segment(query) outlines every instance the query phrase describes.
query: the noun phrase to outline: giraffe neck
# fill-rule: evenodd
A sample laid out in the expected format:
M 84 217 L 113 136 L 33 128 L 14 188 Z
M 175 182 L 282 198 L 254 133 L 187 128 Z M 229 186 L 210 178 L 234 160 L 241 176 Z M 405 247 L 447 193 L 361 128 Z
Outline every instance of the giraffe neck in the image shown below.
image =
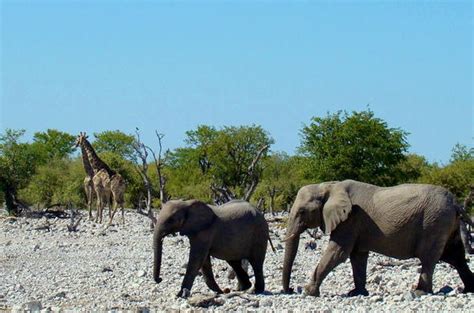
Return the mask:
M 115 174 L 115 172 L 111 170 L 107 164 L 99 158 L 95 151 L 89 142 L 85 139 L 83 142 L 82 146 L 83 146 L 90 164 L 95 174 L 101 170 L 104 169 L 109 173 L 107 174 L 111 175 Z
M 94 171 L 90 163 L 88 158 L 86 148 L 85 150 L 84 145 L 81 145 L 81 152 L 84 169 L 85 169 L 86 173 L 89 177 L 93 177 L 94 175 Z

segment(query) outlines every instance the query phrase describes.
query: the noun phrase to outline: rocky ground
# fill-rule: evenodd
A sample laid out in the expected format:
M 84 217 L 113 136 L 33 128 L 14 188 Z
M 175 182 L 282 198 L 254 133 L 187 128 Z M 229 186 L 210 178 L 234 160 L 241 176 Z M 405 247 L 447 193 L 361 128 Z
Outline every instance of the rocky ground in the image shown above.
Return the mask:
M 444 263 L 437 264 L 434 280 L 435 294 L 417 298 L 411 291 L 418 279 L 419 264 L 417 260 L 401 261 L 374 254 L 369 257 L 367 288 L 371 296 L 347 298 L 343 295 L 353 288 L 351 268 L 348 261 L 336 268 L 323 283 L 320 298 L 304 296 L 301 291 L 329 239 L 325 235 L 317 241 L 317 247 L 307 234 L 303 234 L 292 276 L 292 285 L 298 293 L 291 295 L 281 294 L 281 273 L 284 249 L 281 240 L 285 232 L 279 223 L 271 223 L 272 238 L 277 250 L 274 254 L 269 247 L 265 264 L 266 293 L 262 295 L 235 292 L 217 297 L 208 289 L 201 276 L 196 278 L 190 299 L 176 298 L 185 270 L 189 248 L 187 238 L 179 236 L 165 238 L 162 272 L 163 281 L 157 285 L 152 278 L 152 235 L 147 218 L 132 212 L 126 212 L 126 225 L 114 225 L 103 234 L 102 226 L 86 220 L 80 222 L 77 232 L 68 232 L 67 225 L 71 222 L 67 219 L 7 219 L 4 212 L 0 212 L 0 309 L 17 311 L 27 309 L 49 311 L 99 311 L 128 309 L 139 310 L 189 310 L 207 306 L 218 311 L 241 310 L 315 310 L 327 312 L 334 311 L 400 311 L 412 310 L 435 311 L 471 311 L 474 306 L 474 295 L 460 294 L 462 284 L 456 272 Z M 236 281 L 228 279 L 226 263 L 213 258 L 213 267 L 217 282 L 223 288 L 236 286 Z M 474 269 L 473 261 L 469 265 Z

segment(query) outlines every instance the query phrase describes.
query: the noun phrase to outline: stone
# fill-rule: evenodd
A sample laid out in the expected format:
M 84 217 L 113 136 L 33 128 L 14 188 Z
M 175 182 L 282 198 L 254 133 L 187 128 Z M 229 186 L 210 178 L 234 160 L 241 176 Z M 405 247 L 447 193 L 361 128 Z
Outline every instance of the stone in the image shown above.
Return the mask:
M 383 301 L 383 298 L 379 295 L 375 295 L 371 297 L 370 296 L 370 301 L 373 302 L 379 302 Z
M 144 277 L 146 274 L 146 272 L 142 270 L 138 270 L 140 271 L 137 271 L 136 276 L 139 277 Z
M 63 292 L 59 292 L 49 298 L 50 300 L 57 299 L 65 298 L 66 296 L 66 292 L 62 291 Z
M 309 242 L 305 243 L 305 250 L 315 250 L 317 246 L 317 244 L 315 240 L 310 240 Z
M 220 306 L 224 304 L 224 300 L 221 299 L 214 296 L 213 296 L 196 295 L 188 299 L 188 304 L 194 307 L 207 308 Z
M 383 280 L 382 279 L 381 275 L 376 275 L 372 278 L 372 282 L 376 284 L 381 284 L 379 283 Z
M 273 304 L 273 302 L 269 299 L 265 299 L 261 301 L 260 302 L 260 306 L 267 307 L 271 307 Z
M 454 290 L 453 288 L 447 285 L 443 286 L 441 289 L 440 287 L 439 293 L 446 294 L 447 294 Z
M 41 302 L 37 301 L 29 301 L 31 302 L 24 303 L 22 307 L 22 309 L 28 311 L 32 313 L 36 312 L 40 312 L 42 308 L 42 306 Z
M 413 301 L 411 300 L 415 299 L 415 295 L 412 291 L 408 291 L 404 293 L 402 299 L 406 301 Z

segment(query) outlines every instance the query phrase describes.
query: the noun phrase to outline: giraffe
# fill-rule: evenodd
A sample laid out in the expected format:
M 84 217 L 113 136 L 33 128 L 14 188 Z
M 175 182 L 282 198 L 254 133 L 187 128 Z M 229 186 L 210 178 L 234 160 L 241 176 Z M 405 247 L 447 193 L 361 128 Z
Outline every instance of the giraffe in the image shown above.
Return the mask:
M 81 144 L 81 154 L 84 168 L 86 173 L 86 177 L 84 179 L 83 184 L 86 196 L 87 203 L 89 214 L 89 219 L 91 220 L 93 219 L 92 212 L 92 203 L 95 191 L 94 190 L 93 181 L 92 181 L 94 174 L 94 172 L 89 161 L 85 150 L 83 146 Z M 75 148 L 79 146 L 79 140 L 80 136 L 76 140 Z
M 98 210 L 96 218 L 96 222 L 102 223 L 102 216 L 104 207 L 109 203 L 109 225 L 111 225 L 114 216 L 119 206 L 121 207 L 122 215 L 122 222 L 124 225 L 124 203 L 125 181 L 121 175 L 113 170 L 103 161 L 99 157 L 87 139 L 86 134 L 81 132 L 77 139 L 77 145 L 80 145 L 87 157 L 94 173 L 92 180 L 94 189 L 97 197 L 97 204 Z M 113 207 L 111 207 L 109 202 L 112 195 Z

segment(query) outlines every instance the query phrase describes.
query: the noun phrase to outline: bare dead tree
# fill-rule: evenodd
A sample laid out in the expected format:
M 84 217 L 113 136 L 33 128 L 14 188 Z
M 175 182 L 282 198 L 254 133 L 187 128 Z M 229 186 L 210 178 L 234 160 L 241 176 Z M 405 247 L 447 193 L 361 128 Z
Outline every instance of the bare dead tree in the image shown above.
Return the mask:
M 164 134 L 160 133 L 156 130 L 155 129 L 155 133 L 158 140 L 159 149 L 158 151 L 158 155 L 157 157 L 155 153 L 151 148 L 147 147 L 147 148 L 151 153 L 154 160 L 154 161 L 158 176 L 159 189 L 160 193 L 160 199 L 161 203 L 163 203 L 167 202 L 169 198 L 166 192 L 165 185 L 166 187 L 166 178 L 163 174 L 162 168 L 163 170 L 164 163 L 162 160 L 162 139 L 164 138 Z
M 275 198 L 278 190 L 277 189 L 275 186 L 272 186 L 268 188 L 268 193 L 270 197 L 270 212 L 273 216 L 274 214 L 274 208 Z
M 243 180 L 245 184 L 242 200 L 249 201 L 255 190 L 261 178 L 261 174 L 257 167 L 258 163 L 263 155 L 268 149 L 270 145 L 263 145 L 260 149 L 248 167 Z M 238 197 L 230 190 L 228 186 L 218 186 L 214 184 L 211 184 L 210 188 L 213 194 L 214 204 L 220 205 L 235 199 Z
M 146 210 L 144 210 L 140 202 L 138 206 L 137 212 L 142 215 L 147 216 L 151 221 L 150 227 L 153 228 L 156 223 L 156 219 L 153 212 L 152 207 L 152 200 L 153 188 L 148 175 L 148 153 L 149 149 L 141 140 L 139 130 L 140 129 L 136 128 L 135 142 L 132 144 L 138 158 L 140 159 L 141 163 L 136 163 L 135 168 L 141 177 L 143 181 L 146 192 L 146 196 L 145 201 Z
M 260 149 L 250 165 L 247 170 L 247 175 L 250 179 L 250 183 L 247 184 L 245 191 L 243 200 L 248 201 L 249 201 L 255 190 L 259 182 L 261 177 L 260 178 L 261 174 L 257 172 L 257 165 L 259 161 L 263 155 L 268 149 L 270 145 L 264 145 Z
M 257 202 L 256 207 L 257 209 L 263 213 L 265 213 L 266 209 L 265 211 L 265 199 L 264 197 L 260 197 Z
M 77 230 L 77 228 L 82 219 L 82 214 L 79 213 L 77 209 L 71 207 L 73 206 L 69 205 L 67 206 L 70 206 L 70 216 L 71 220 L 70 224 L 67 225 L 67 228 L 69 232 L 76 232 Z
M 226 186 L 221 186 L 221 187 L 214 185 L 216 184 L 211 184 L 210 188 L 213 194 L 214 203 L 217 205 L 221 205 L 237 198 L 235 194 Z
M 471 226 L 469 225 L 461 218 L 460 223 L 460 229 L 461 237 L 466 253 L 470 254 L 474 254 L 474 250 L 472 247 L 472 242 L 473 240 L 471 234 Z M 466 197 L 464 201 L 463 209 L 467 212 L 470 207 L 471 207 L 474 195 L 474 185 L 470 187 L 470 191 L 468 195 Z M 467 216 L 467 218 L 472 218 L 469 216 Z

